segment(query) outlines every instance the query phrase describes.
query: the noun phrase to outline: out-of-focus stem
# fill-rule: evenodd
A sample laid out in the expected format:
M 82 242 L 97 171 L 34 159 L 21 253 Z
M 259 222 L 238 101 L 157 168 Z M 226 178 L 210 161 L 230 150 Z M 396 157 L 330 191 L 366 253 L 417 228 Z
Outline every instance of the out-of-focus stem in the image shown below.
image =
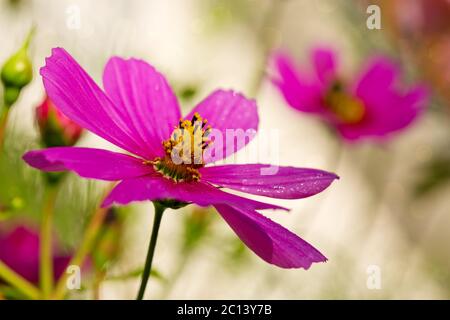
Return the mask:
M 8 121 L 9 111 L 10 110 L 5 107 L 2 107 L 0 110 L 0 153 L 2 152 L 3 148 L 7 123 Z
M 53 287 L 54 272 L 53 271 L 52 236 L 55 204 L 58 188 L 55 186 L 47 186 L 45 198 L 45 202 L 41 224 L 40 235 L 40 284 L 44 298 L 48 298 Z
M 22 47 L 24 49 L 28 49 L 28 48 L 33 37 L 36 31 L 36 26 L 33 25 L 29 31 L 26 38 L 24 43 Z
M 102 225 L 104 220 L 107 213 L 107 208 L 97 208 L 93 215 L 89 224 L 85 231 L 82 241 L 80 246 L 73 256 L 68 265 L 82 266 L 84 263 L 86 258 L 91 251 L 98 233 Z M 69 274 L 67 273 L 63 273 L 56 286 L 56 288 L 52 296 L 53 299 L 63 299 L 66 293 L 67 288 L 66 284 Z
M 166 208 L 162 205 L 154 201 L 155 213 L 152 231 L 151 238 L 146 259 L 145 265 L 141 281 L 140 288 L 136 300 L 142 300 L 144 296 L 149 277 L 150 277 L 152 267 L 152 263 L 157 241 L 159 229 L 163 214 Z
M 80 245 L 68 264 L 69 266 L 73 265 L 77 266 L 82 267 L 87 257 L 91 251 L 95 243 L 96 238 L 108 212 L 108 208 L 96 207 L 96 209 L 92 216 L 88 226 L 86 228 Z M 54 291 L 52 295 L 52 299 L 59 300 L 64 299 L 67 289 L 66 283 L 69 276 L 69 273 L 64 272 L 58 281 Z M 103 198 L 111 191 L 114 186 L 113 182 L 107 187 L 105 192 Z
M 0 279 L 2 279 L 18 290 L 27 297 L 31 299 L 38 299 L 42 296 L 38 288 L 37 288 L 27 280 L 10 268 L 0 260 Z
M 262 50 L 263 52 L 261 60 L 261 64 L 255 76 L 253 83 L 250 87 L 250 95 L 254 96 L 257 95 L 266 74 L 266 69 L 269 59 L 272 48 L 274 44 L 276 32 L 283 5 L 287 0 L 272 0 L 271 5 L 268 9 L 262 22 L 259 32 L 259 36 L 262 46 Z
M 93 287 L 93 296 L 94 300 L 100 300 L 100 288 L 101 284 L 104 280 L 106 275 L 106 272 L 104 271 L 97 271 L 95 277 Z

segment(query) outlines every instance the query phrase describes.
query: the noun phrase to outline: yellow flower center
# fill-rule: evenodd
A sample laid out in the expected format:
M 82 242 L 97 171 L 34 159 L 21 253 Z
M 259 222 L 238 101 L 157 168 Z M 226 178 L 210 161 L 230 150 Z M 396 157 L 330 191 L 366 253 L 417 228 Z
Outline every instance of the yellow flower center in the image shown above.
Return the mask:
M 183 182 L 199 181 L 200 175 L 198 169 L 204 166 L 203 155 L 204 150 L 210 145 L 211 141 L 208 137 L 211 132 L 211 126 L 207 125 L 207 120 L 202 118 L 198 113 L 195 113 L 191 120 L 180 119 L 178 126 L 174 130 L 170 138 L 162 142 L 166 155 L 162 158 L 157 158 L 152 161 L 146 161 L 145 164 L 153 165 L 154 169 L 165 177 L 176 182 Z
M 330 89 L 327 94 L 325 98 L 325 103 L 336 116 L 341 120 L 346 123 L 353 124 L 360 122 L 364 118 L 365 114 L 365 107 L 363 102 L 359 99 L 347 93 L 340 82 L 336 82 Z

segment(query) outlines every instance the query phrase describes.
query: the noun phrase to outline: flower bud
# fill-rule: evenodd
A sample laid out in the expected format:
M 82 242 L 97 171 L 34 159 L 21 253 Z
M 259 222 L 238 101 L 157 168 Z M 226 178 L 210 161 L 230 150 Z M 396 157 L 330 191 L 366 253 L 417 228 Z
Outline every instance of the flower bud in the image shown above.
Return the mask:
M 75 144 L 79 139 L 83 129 L 77 124 L 64 115 L 61 111 L 59 111 L 50 99 L 47 96 L 42 103 L 36 109 L 36 116 L 41 136 L 41 142 L 46 147 L 71 146 Z
M 4 102 L 7 107 L 9 107 L 17 101 L 21 89 L 31 82 L 33 74 L 32 69 L 32 64 L 28 54 L 28 48 L 32 33 L 31 31 L 23 45 L 19 50 L 6 61 L 1 70 L 1 80 L 4 87 Z
M 8 107 L 15 103 L 17 100 L 20 94 L 20 89 L 16 87 L 6 87 L 5 85 L 4 92 L 4 102 L 7 107 Z

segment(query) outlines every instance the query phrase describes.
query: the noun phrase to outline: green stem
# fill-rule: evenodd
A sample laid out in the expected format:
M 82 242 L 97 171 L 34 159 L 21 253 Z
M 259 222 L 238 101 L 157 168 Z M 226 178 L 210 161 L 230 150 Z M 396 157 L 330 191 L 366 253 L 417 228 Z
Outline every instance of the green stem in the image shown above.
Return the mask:
M 93 215 L 89 224 L 85 231 L 81 245 L 73 256 L 68 265 L 82 266 L 85 262 L 86 258 L 91 251 L 98 233 L 106 216 L 107 212 L 108 212 L 106 208 L 98 208 Z M 69 274 L 65 272 L 60 278 L 52 295 L 52 299 L 58 300 L 63 299 L 66 293 L 67 289 L 66 284 Z
M 40 235 L 40 283 L 44 298 L 48 298 L 52 290 L 54 277 L 53 266 L 52 241 L 53 221 L 54 211 L 57 192 L 56 186 L 47 186 L 45 198 L 45 202 L 41 224 Z
M 7 282 L 22 293 L 29 298 L 36 300 L 40 298 L 40 291 L 32 284 L 20 275 L 11 269 L 5 264 L 0 260 L 0 278 Z
M 151 272 L 153 258 L 157 241 L 159 229 L 163 214 L 166 208 L 166 207 L 157 202 L 153 202 L 155 209 L 155 215 L 153 225 L 152 233 L 145 264 L 144 271 L 142 276 L 140 288 L 137 296 L 136 300 L 141 300 L 143 299 L 148 280 L 150 276 Z
M 84 232 L 81 244 L 76 251 L 72 257 L 68 265 L 70 266 L 73 265 L 82 267 L 87 257 L 92 250 L 95 243 L 95 240 L 108 212 L 107 208 L 97 207 L 95 211 L 92 215 L 89 223 Z M 52 295 L 51 298 L 55 300 L 59 300 L 64 299 L 67 291 L 67 287 L 66 283 L 69 276 L 68 272 L 64 272 L 60 278 Z M 103 199 L 111 191 L 115 184 L 110 184 L 106 190 L 104 194 Z
M 262 46 L 262 51 L 261 64 L 250 87 L 250 95 L 255 96 L 257 95 L 260 89 L 266 74 L 266 70 L 270 55 L 272 49 L 275 41 L 276 31 L 282 11 L 285 0 L 273 0 L 264 17 L 260 28 L 258 36 Z
M 2 106 L 0 110 L 0 152 L 2 152 L 6 129 L 7 123 L 8 122 L 9 110 L 6 106 Z
M 22 47 L 22 49 L 27 50 L 36 30 L 36 26 L 32 26 L 28 33 L 24 43 Z

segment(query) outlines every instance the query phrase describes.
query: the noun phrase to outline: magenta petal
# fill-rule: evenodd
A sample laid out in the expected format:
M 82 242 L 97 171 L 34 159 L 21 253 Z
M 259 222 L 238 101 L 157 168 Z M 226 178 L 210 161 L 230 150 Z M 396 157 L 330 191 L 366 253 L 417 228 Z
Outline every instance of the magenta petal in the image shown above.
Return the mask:
M 261 258 L 267 262 L 283 268 L 301 268 L 308 269 L 312 263 L 319 262 L 325 262 L 327 259 L 316 249 L 299 237 L 285 228 L 260 214 L 254 211 L 239 209 L 226 205 L 215 205 L 216 209 L 244 243 Z
M 253 209 L 285 209 L 278 206 L 260 202 L 224 192 L 219 189 L 204 183 L 198 182 L 187 183 L 183 182 L 176 183 L 171 180 L 159 176 L 147 177 L 142 177 L 124 180 L 116 186 L 104 201 L 103 206 L 110 206 L 113 202 L 123 205 L 135 201 L 172 199 L 185 202 L 192 202 L 200 206 L 206 206 L 218 204 L 226 204 Z
M 398 92 L 380 91 L 380 96 L 384 96 L 384 100 L 380 100 L 378 105 L 372 103 L 368 109 L 369 116 L 368 120 L 360 126 L 355 127 L 343 126 L 339 128 L 344 137 L 357 139 L 364 135 L 371 136 L 375 136 L 381 138 L 388 138 L 390 133 L 403 129 L 412 123 L 421 113 L 426 107 L 428 103 L 428 93 L 425 87 L 419 86 L 405 94 Z
M 283 53 L 276 53 L 273 58 L 277 75 L 272 79 L 273 83 L 277 86 L 283 95 L 287 103 L 292 107 L 303 112 L 318 113 L 320 114 L 326 111 L 322 106 L 322 85 L 316 80 L 315 82 L 309 81 L 302 77 L 296 68 L 291 57 Z
M 159 73 L 156 69 L 144 61 L 135 59 L 130 59 L 126 60 L 118 57 L 114 57 L 110 59 L 105 68 L 103 76 L 103 81 L 105 90 L 109 97 L 114 101 L 117 108 L 117 112 L 129 125 L 135 136 L 139 137 L 141 143 L 151 149 L 153 156 L 163 156 L 164 153 L 161 142 L 169 138 L 175 126 L 177 125 L 181 115 L 177 100 L 172 90 L 163 75 Z
M 428 106 L 429 100 L 430 95 L 427 87 L 420 85 L 418 85 L 401 97 L 401 106 L 399 109 L 399 117 L 394 119 L 390 123 L 390 130 L 397 130 L 403 128 L 407 126 Z
M 123 115 L 117 112 L 117 108 L 114 104 L 74 59 L 63 48 L 56 48 L 52 50 L 52 55 L 46 59 L 46 65 L 39 70 L 48 95 L 60 111 L 76 123 L 116 145 L 132 153 L 148 158 L 152 156 L 151 152 L 141 143 L 139 138 L 128 126 L 127 119 L 122 118 Z
M 336 77 L 337 70 L 336 53 L 330 49 L 322 48 L 316 48 L 312 53 L 312 59 L 315 69 L 316 74 L 319 80 L 326 86 L 332 81 L 337 78 Z
M 365 120 L 360 123 L 351 125 L 345 124 L 338 125 L 338 129 L 345 138 L 351 140 L 356 140 L 366 136 L 370 136 L 384 138 L 389 137 L 389 133 L 399 130 L 409 125 L 426 108 L 428 101 L 428 90 L 423 86 L 418 86 L 406 91 L 400 82 L 400 72 L 398 66 L 393 62 L 386 58 L 378 57 L 370 63 L 354 86 L 354 93 L 364 104 L 366 108 Z
M 216 136 L 212 147 L 220 149 L 219 154 L 216 151 L 214 159 L 205 155 L 204 162 L 218 161 L 234 153 L 245 146 L 254 136 L 257 130 L 259 121 L 256 102 L 247 98 L 241 94 L 230 90 L 226 91 L 222 90 L 217 90 L 211 94 L 196 106 L 186 118 L 191 119 L 194 113 L 198 112 L 202 118 L 207 119 L 208 123 L 216 133 L 222 137 Z M 233 135 L 235 134 L 240 135 L 243 139 L 236 144 Z M 247 132 L 247 137 L 244 136 Z
M 378 57 L 373 59 L 363 71 L 355 86 L 355 93 L 357 97 L 364 101 L 366 107 L 376 109 L 373 111 L 379 111 L 385 109 L 391 110 L 396 107 L 389 104 L 385 105 L 386 102 L 394 102 L 392 101 L 385 101 L 392 98 L 395 92 L 393 85 L 398 77 L 400 71 L 397 65 L 387 58 L 382 57 Z
M 99 149 L 71 147 L 57 147 L 48 149 L 29 151 L 22 157 L 30 166 L 45 171 L 62 171 L 67 170 L 74 171 L 82 177 L 113 181 L 146 175 L 154 173 L 153 167 L 143 164 L 143 160 L 127 155 Z
M 206 167 L 200 170 L 203 179 L 216 185 L 252 194 L 284 199 L 296 199 L 308 197 L 316 194 L 327 188 L 338 176 L 332 173 L 320 170 L 312 169 L 288 167 L 273 167 L 269 165 L 255 164 L 249 164 L 245 165 L 229 165 Z

